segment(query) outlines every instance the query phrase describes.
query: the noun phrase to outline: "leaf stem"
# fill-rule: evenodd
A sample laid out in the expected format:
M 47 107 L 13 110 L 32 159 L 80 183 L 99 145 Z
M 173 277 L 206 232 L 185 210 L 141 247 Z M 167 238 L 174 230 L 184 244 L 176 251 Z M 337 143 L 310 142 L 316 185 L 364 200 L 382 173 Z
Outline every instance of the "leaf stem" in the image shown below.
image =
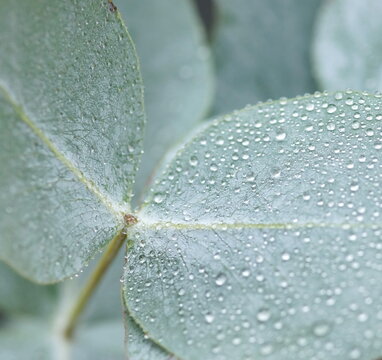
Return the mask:
M 82 290 L 76 302 L 70 312 L 67 323 L 63 330 L 63 335 L 67 340 L 71 340 L 80 317 L 89 300 L 100 282 L 106 271 L 115 258 L 123 244 L 127 236 L 127 232 L 126 229 L 137 222 L 137 219 L 132 215 L 124 215 L 125 223 L 125 227 L 116 234 L 107 247 L 96 267 L 90 276 L 85 286 Z

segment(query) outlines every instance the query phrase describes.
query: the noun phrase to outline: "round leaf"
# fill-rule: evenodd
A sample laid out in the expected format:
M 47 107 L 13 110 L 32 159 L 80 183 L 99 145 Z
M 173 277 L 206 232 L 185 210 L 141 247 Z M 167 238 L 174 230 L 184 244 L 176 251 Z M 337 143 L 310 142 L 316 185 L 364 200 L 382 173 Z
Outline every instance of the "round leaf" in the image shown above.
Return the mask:
M 368 0 L 364 1 L 354 0 L 334 0 L 326 2 L 318 16 L 316 34 L 314 40 L 314 51 L 315 71 L 322 88 L 329 90 L 341 88 L 350 88 L 373 91 L 382 89 L 382 42 L 380 38 L 382 27 L 379 14 L 382 10 L 382 3 L 377 0 Z
M 0 150 L 0 258 L 29 278 L 42 283 L 54 282 L 75 274 L 116 233 L 122 221 L 122 213 L 129 210 L 133 181 L 142 145 L 142 134 L 144 121 L 141 77 L 133 44 L 115 9 L 106 1 L 84 1 L 80 3 L 55 0 L 19 1 L 16 5 L 7 0 L 0 3 Z
M 182 147 L 157 181 L 133 231 L 134 246 L 129 249 L 124 282 L 124 296 L 129 311 L 148 335 L 182 359 L 345 359 L 376 359 L 382 355 L 382 305 L 380 300 L 382 264 L 381 230 L 382 184 L 381 174 L 382 128 L 381 122 L 382 98 L 374 95 L 346 92 L 333 94 L 317 94 L 289 100 L 284 99 L 247 108 L 216 120 Z

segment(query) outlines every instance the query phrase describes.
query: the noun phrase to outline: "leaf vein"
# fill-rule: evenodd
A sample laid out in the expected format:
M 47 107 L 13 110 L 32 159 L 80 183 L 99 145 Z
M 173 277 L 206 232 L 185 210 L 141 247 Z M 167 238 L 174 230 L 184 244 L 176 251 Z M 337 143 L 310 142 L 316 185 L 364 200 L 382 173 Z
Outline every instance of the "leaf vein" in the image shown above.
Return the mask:
M 346 230 L 348 229 L 365 228 L 381 228 L 382 224 L 362 223 L 316 223 L 312 222 L 302 223 L 208 223 L 182 223 L 160 222 L 150 222 L 140 218 L 140 226 L 144 227 L 144 228 L 157 230 L 167 228 L 167 229 L 186 230 L 216 230 L 262 229 L 283 229 L 287 230 L 291 229 L 314 228 L 338 228 Z
M 119 211 L 116 210 L 117 207 L 113 205 L 113 201 L 98 188 L 94 182 L 86 177 L 81 170 L 80 170 L 66 157 L 44 133 L 28 116 L 22 107 L 13 99 L 11 95 L 4 86 L 0 84 L 0 92 L 4 98 L 13 108 L 16 113 L 20 118 L 37 136 L 42 142 L 67 169 L 74 174 L 77 179 L 84 184 L 91 193 L 93 193 L 110 212 L 113 215 L 118 219 L 121 219 L 121 215 Z

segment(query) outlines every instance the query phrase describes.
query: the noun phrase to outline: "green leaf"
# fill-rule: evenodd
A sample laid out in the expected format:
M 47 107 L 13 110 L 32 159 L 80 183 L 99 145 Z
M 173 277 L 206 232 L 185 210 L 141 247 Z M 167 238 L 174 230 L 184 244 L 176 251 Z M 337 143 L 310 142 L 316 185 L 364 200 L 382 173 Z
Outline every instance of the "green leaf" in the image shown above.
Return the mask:
M 59 281 L 78 272 L 89 260 L 122 226 L 122 214 L 128 211 L 134 177 L 142 145 L 142 134 L 144 122 L 141 78 L 133 44 L 117 13 L 107 1 L 83 0 L 80 5 L 75 2 L 43 0 L 35 1 L 19 0 L 16 7 L 12 1 L 7 0 L 0 3 L 0 161 L 1 165 L 0 186 L 0 257 L 27 278 L 43 283 Z
M 298 0 L 217 0 L 218 16 L 213 45 L 216 60 L 217 76 L 217 97 L 214 109 L 214 113 L 221 113 L 245 106 L 247 104 L 283 96 L 291 97 L 316 90 L 316 86 L 312 78 L 309 54 L 312 38 L 313 21 L 321 0 L 302 1 Z
M 0 327 L 0 358 L 3 360 L 51 360 L 55 359 L 88 360 L 119 360 L 123 359 L 123 353 L 120 349 L 122 340 L 119 336 L 120 321 L 114 322 L 104 322 L 91 327 L 84 328 L 71 346 L 58 337 L 56 333 L 50 329 L 50 324 L 35 318 L 24 317 L 16 318 L 11 321 L 3 328 Z
M 0 327 L 0 357 L 4 360 L 22 360 L 26 359 L 35 360 L 52 360 L 49 343 L 49 333 L 47 328 L 40 322 L 25 316 L 23 321 L 14 321 L 6 323 L 6 326 Z
M 322 88 L 329 90 L 341 88 L 350 88 L 373 91 L 382 90 L 382 63 L 381 59 L 382 45 L 380 36 L 382 29 L 382 24 L 380 20 L 380 16 L 382 9 L 382 3 L 377 0 L 368 0 L 364 1 L 354 0 L 333 0 L 326 2 L 319 13 L 314 39 L 313 56 L 315 74 Z
M 32 283 L 27 280 L 20 277 L 6 265 L 0 262 L 0 317 L 2 313 L 6 314 L 10 312 L 12 313 L 27 314 L 41 314 L 50 313 L 53 309 L 54 303 L 56 299 L 57 291 L 56 286 L 46 286 L 42 287 Z M 25 301 L 26 294 L 28 300 Z
M 125 317 L 126 337 L 125 341 L 126 347 L 126 352 L 128 359 L 132 359 L 157 360 L 177 360 L 174 356 L 168 353 L 151 340 L 145 335 L 131 316 L 126 312 Z
M 146 130 L 144 149 L 141 166 L 138 172 L 137 181 L 134 191 L 138 199 L 142 196 L 142 192 L 146 184 L 151 181 L 150 176 L 165 152 L 191 130 L 197 122 L 203 119 L 212 100 L 213 86 L 212 66 L 209 50 L 206 45 L 204 35 L 191 0 L 163 0 L 159 1 L 145 0 L 119 0 L 117 4 L 125 19 L 129 30 L 136 44 L 142 67 L 142 74 L 145 85 L 145 102 L 148 120 Z
M 128 250 L 124 284 L 124 297 L 129 311 L 151 338 L 182 359 L 337 359 L 376 359 L 382 355 L 382 305 L 380 300 L 382 267 L 381 224 L 382 191 L 381 170 L 382 133 L 381 118 L 382 98 L 364 93 L 349 93 L 321 94 L 265 103 L 238 111 L 214 121 L 179 150 L 176 156 L 157 180 L 152 192 L 139 216 L 140 221 L 132 230 L 133 246 Z
M 0 324 L 0 360 L 21 360 L 25 359 L 48 360 L 56 359 L 75 360 L 88 360 L 98 359 L 119 360 L 123 358 L 123 325 L 121 321 L 122 312 L 118 288 L 120 284 L 119 280 L 121 269 L 121 263 L 117 261 L 106 275 L 104 281 L 98 289 L 82 319 L 73 341 L 64 340 L 61 329 L 67 313 L 77 298 L 79 291 L 88 275 L 89 269 L 75 281 L 68 281 L 58 286 L 39 286 L 23 279 L 4 265 L 0 264 L 0 312 L 4 319 Z

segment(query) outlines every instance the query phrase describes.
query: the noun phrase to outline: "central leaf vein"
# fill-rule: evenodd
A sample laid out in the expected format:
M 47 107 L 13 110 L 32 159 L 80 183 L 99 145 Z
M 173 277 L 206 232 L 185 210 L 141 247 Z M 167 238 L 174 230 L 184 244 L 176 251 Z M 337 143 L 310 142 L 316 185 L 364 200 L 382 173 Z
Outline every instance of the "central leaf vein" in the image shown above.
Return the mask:
M 254 229 L 283 229 L 287 230 L 291 229 L 314 228 L 337 228 L 345 230 L 349 229 L 366 228 L 376 229 L 382 227 L 382 224 L 360 223 L 316 223 L 312 222 L 302 223 L 208 223 L 183 223 L 161 222 L 155 222 L 145 221 L 145 219 L 140 218 L 140 226 L 144 227 L 144 228 L 157 230 L 167 228 L 167 229 L 186 230 L 207 230 Z

